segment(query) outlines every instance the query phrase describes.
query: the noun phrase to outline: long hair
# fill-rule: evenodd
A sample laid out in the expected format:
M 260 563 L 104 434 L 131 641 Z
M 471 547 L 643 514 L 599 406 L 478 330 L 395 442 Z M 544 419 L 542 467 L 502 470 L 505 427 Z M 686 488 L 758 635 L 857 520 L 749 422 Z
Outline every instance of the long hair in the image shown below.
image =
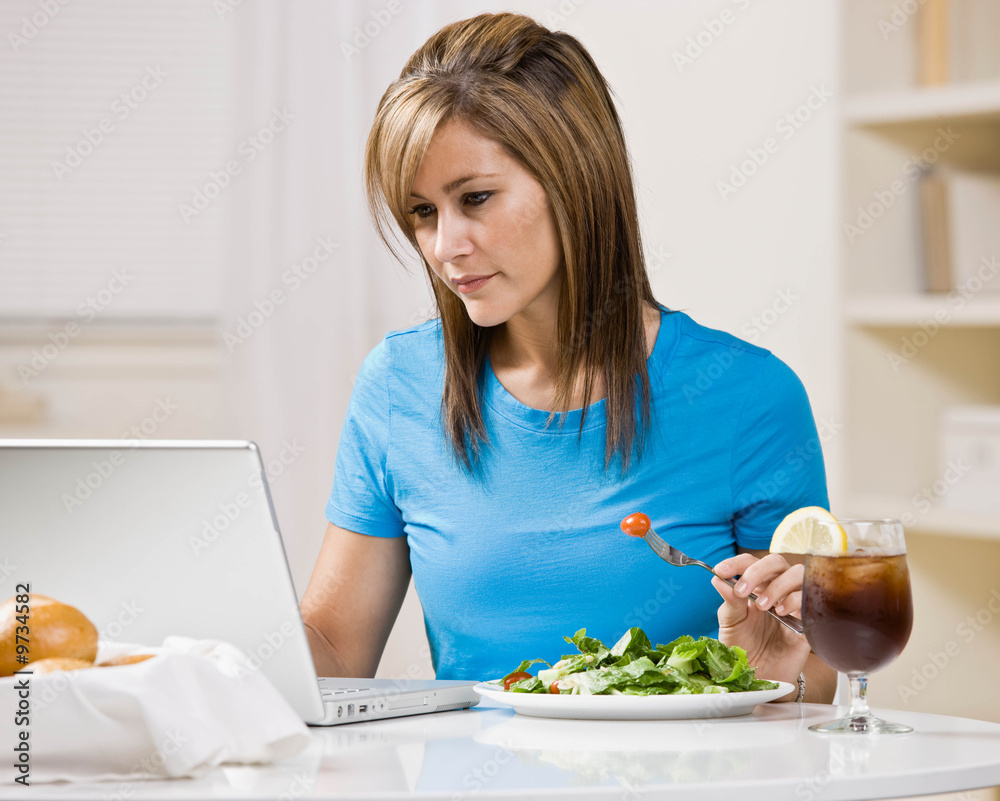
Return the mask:
M 444 427 L 458 459 L 470 470 L 487 440 L 481 405 L 481 382 L 489 350 L 491 330 L 472 323 L 461 300 L 437 278 L 421 253 L 407 210 L 411 188 L 427 147 L 439 125 L 455 119 L 503 146 L 544 188 L 561 244 L 565 272 L 558 304 L 558 358 L 553 416 L 567 411 L 581 377 L 585 403 L 580 422 L 581 434 L 598 379 L 604 380 L 606 421 L 605 468 L 618 453 L 625 473 L 634 450 L 640 457 L 651 412 L 643 306 L 658 306 L 649 285 L 641 243 L 632 174 L 624 134 L 607 83 L 583 45 L 567 33 L 550 31 L 525 15 L 484 14 L 445 26 L 419 48 L 381 98 L 365 150 L 365 184 L 370 210 L 380 237 L 401 262 L 405 248 L 393 234 L 400 231 L 425 265 L 441 319 L 445 364 L 442 410 Z

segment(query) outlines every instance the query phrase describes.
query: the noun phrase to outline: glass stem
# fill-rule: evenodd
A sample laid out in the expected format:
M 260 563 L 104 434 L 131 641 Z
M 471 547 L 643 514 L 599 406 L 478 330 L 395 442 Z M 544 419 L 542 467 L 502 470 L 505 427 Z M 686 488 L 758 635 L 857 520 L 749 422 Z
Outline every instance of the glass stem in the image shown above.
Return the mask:
M 867 689 L 868 677 L 867 673 L 851 673 L 849 676 L 851 692 L 851 700 L 850 709 L 848 715 L 851 718 L 867 718 L 871 714 L 867 700 Z

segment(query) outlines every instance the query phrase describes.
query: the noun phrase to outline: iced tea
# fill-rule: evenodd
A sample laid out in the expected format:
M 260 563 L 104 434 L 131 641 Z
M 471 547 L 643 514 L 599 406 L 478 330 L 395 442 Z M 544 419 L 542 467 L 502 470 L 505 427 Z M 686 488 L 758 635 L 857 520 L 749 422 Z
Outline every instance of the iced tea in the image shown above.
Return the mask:
M 814 652 L 827 664 L 843 673 L 866 673 L 875 671 L 890 664 L 906 646 L 912 626 L 913 616 L 910 582 L 905 555 L 867 555 L 856 553 L 841 555 L 808 555 L 806 562 L 803 589 L 803 618 L 806 636 Z

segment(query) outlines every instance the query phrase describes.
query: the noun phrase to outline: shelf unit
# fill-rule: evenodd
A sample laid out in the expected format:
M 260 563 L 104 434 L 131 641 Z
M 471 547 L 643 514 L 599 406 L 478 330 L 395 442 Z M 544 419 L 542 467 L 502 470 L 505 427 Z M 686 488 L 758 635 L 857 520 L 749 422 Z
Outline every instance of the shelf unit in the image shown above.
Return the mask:
M 922 293 L 914 165 L 923 162 L 987 171 L 1000 170 L 1000 75 L 990 79 L 926 88 L 903 84 L 892 87 L 851 86 L 842 106 L 843 210 L 841 319 L 843 333 L 845 434 L 844 455 L 844 511 L 852 515 L 907 516 L 912 531 L 1000 541 L 1000 514 L 975 514 L 950 510 L 936 499 L 929 510 L 912 500 L 939 478 L 937 423 L 945 406 L 959 403 L 1000 404 L 1000 275 L 995 276 L 975 295 Z M 883 3 L 864 6 L 857 0 L 845 4 L 845 42 L 849 42 L 852 26 L 866 23 Z M 875 64 L 878 56 L 870 52 L 861 57 L 866 64 Z M 879 217 L 864 218 L 874 202 Z
M 916 160 L 965 170 L 1000 171 L 1000 54 L 993 43 L 1000 32 L 1000 4 L 994 0 L 948 0 L 952 14 L 952 84 L 928 88 L 915 86 L 919 24 L 913 17 L 889 30 L 881 21 L 899 18 L 897 0 L 842 0 L 841 7 L 842 95 L 839 138 L 841 171 L 839 324 L 841 432 L 837 443 L 836 488 L 831 507 L 841 517 L 897 517 L 904 521 L 914 594 L 914 629 L 903 655 L 873 678 L 870 698 L 877 705 L 1000 721 L 1000 698 L 986 698 L 962 677 L 988 671 L 1000 658 L 1000 623 L 987 627 L 970 642 L 955 633 L 964 621 L 991 613 L 1000 558 L 1000 513 L 965 511 L 949 506 L 939 438 L 941 413 L 949 406 L 959 404 L 1000 405 L 1000 273 L 972 297 L 924 292 Z M 961 655 L 943 670 L 932 659 L 947 646 Z M 860 214 L 881 201 L 883 207 L 866 222 Z M 930 670 L 940 670 L 942 679 L 924 681 Z M 1000 800 L 1000 789 L 994 789 L 988 797 Z
M 919 515 L 907 529 L 909 533 L 950 538 L 992 540 L 996 539 L 996 513 L 943 509 L 932 503 L 926 513 Z M 851 497 L 853 514 L 864 518 L 901 517 L 914 507 L 912 497 L 884 495 L 873 493 L 857 493 Z
M 851 326 L 876 328 L 917 327 L 924 322 L 935 320 L 943 327 L 974 327 L 987 328 L 1000 327 L 1000 296 L 985 298 L 980 295 L 967 300 L 958 296 L 964 302 L 960 305 L 936 295 L 881 294 L 877 295 L 856 295 L 845 299 L 843 310 L 846 323 Z
M 936 502 L 931 510 L 919 514 L 911 499 L 939 479 L 938 420 L 945 407 L 952 404 L 1000 404 L 1000 291 L 1000 274 L 991 278 L 987 288 L 974 295 L 921 293 L 916 213 L 912 203 L 899 202 L 898 208 L 887 208 L 885 218 L 864 233 L 866 241 L 844 246 L 842 314 L 845 365 L 846 463 L 846 505 L 851 515 L 890 514 L 914 518 L 913 531 L 1000 540 L 1000 512 L 989 515 L 949 511 Z M 845 191 L 852 196 L 846 209 L 855 208 L 891 181 L 872 163 L 899 164 L 912 157 L 900 142 L 920 136 L 910 131 L 905 137 L 867 124 L 871 117 L 845 116 Z M 1000 157 L 1000 81 L 995 90 L 996 105 L 981 105 L 979 114 L 960 123 L 941 108 L 935 124 L 953 126 L 957 132 L 976 125 L 980 140 L 997 139 L 995 159 Z M 961 161 L 965 168 L 975 161 L 966 150 Z M 924 118 L 913 116 L 918 132 Z M 991 159 L 978 164 L 992 170 Z
M 847 125 L 890 128 L 895 126 L 940 125 L 942 117 L 953 123 L 964 124 L 981 122 L 985 120 L 1000 120 L 1000 81 L 984 80 L 974 82 L 931 87 L 914 87 L 893 91 L 878 91 L 855 95 L 845 100 L 842 118 Z

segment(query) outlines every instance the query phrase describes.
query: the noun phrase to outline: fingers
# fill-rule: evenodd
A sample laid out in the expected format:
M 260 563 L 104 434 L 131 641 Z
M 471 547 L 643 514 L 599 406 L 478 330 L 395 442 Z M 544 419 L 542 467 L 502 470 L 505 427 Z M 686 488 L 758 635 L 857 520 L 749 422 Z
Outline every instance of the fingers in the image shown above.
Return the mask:
M 724 578 L 730 578 L 743 573 L 752 565 L 759 560 L 751 554 L 747 553 L 742 553 L 722 561 L 715 565 L 713 569 L 716 574 Z
M 774 607 L 776 612 L 781 615 L 793 615 L 801 617 L 802 599 L 802 593 L 800 590 L 789 593 L 783 600 L 776 603 Z
M 781 610 L 775 610 L 782 614 L 798 611 L 801 605 L 801 593 L 804 571 L 804 567 L 800 565 L 794 565 L 781 572 L 768 583 L 758 595 L 757 605 L 762 609 L 781 606 Z
M 733 588 L 718 577 L 711 579 L 713 585 L 723 599 L 723 603 L 718 612 L 718 617 L 720 628 L 735 627 L 742 623 L 748 615 L 747 600 L 736 595 Z
M 779 554 L 771 554 L 759 559 L 750 554 L 740 554 L 720 562 L 714 569 L 717 575 L 724 577 L 740 576 L 732 595 L 743 600 L 753 591 L 758 597 L 756 604 L 760 609 L 767 609 L 773 606 L 779 614 L 791 614 L 799 611 L 801 607 L 801 591 L 804 569 L 802 565 L 789 566 L 788 562 Z M 717 586 L 720 593 L 728 601 L 726 594 Z

